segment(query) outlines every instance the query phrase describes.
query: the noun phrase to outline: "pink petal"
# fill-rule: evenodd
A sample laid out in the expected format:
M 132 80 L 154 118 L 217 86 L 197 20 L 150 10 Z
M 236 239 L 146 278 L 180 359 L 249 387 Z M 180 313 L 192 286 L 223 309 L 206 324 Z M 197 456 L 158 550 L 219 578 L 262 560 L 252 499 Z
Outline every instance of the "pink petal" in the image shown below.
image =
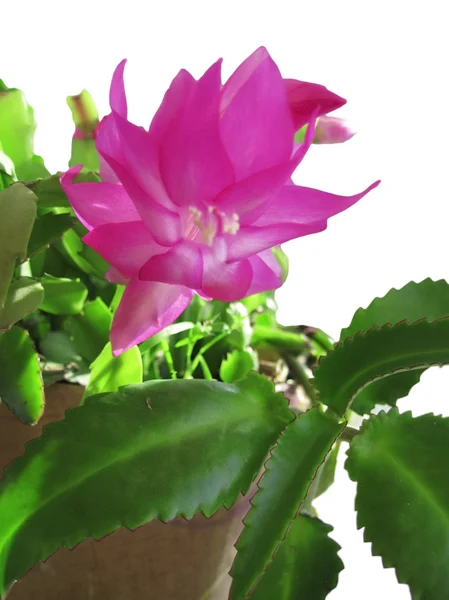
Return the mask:
M 60 179 L 61 184 L 79 220 L 90 230 L 100 225 L 108 223 L 136 221 L 140 218 L 136 209 L 122 185 L 111 183 L 73 183 L 73 180 L 81 170 L 82 166 L 76 166 L 68 170 Z
M 218 61 L 203 75 L 189 95 L 189 100 L 166 131 L 160 147 L 160 165 L 161 173 L 171 199 L 178 205 L 195 206 L 204 202 L 208 203 L 219 193 L 234 181 L 233 169 L 222 145 L 219 130 L 219 106 L 221 87 L 220 73 L 222 61 Z
M 177 244 L 166 253 L 153 256 L 142 268 L 139 273 L 139 279 L 147 281 L 157 281 L 166 283 L 183 285 L 192 289 L 197 289 L 201 288 L 203 276 L 203 259 L 201 250 L 199 245 L 188 241 L 183 240 Z
M 237 181 L 286 161 L 290 158 L 295 130 L 286 96 L 285 85 L 278 68 L 265 48 L 259 48 L 239 66 L 223 87 L 220 109 L 221 114 L 220 129 L 224 145 L 232 162 Z
M 353 137 L 356 133 L 345 120 L 340 118 L 324 115 L 318 120 L 316 134 L 314 143 L 319 144 L 326 144 L 343 143 Z
M 282 283 L 280 279 L 279 266 L 271 251 L 267 251 L 249 259 L 253 271 L 253 275 L 250 287 L 245 295 L 248 296 L 258 293 L 276 289 L 280 287 Z M 271 266 L 271 261 L 267 254 L 270 254 L 277 266 L 273 269 Z
M 111 341 L 114 356 L 118 356 L 126 350 L 140 343 L 156 334 L 170 324 L 181 314 L 191 301 L 193 293 L 189 288 L 157 282 L 140 281 L 134 278 L 127 286 L 114 317 L 111 332 Z
M 127 61 L 124 59 L 119 63 L 114 72 L 111 83 L 109 98 L 111 109 L 126 119 L 127 117 L 127 103 L 124 85 L 124 69 Z
M 242 227 L 236 235 L 227 235 L 228 255 L 228 261 L 240 261 L 245 258 L 250 257 L 263 251 L 286 242 L 292 239 L 319 232 L 327 228 L 327 221 L 316 221 L 318 222 L 308 224 L 282 223 L 263 227 L 251 226 Z
M 342 196 L 302 186 L 290 185 L 284 187 L 274 202 L 268 205 L 265 211 L 253 224 L 259 227 L 281 223 L 311 224 L 317 221 L 323 221 L 347 209 L 362 198 L 381 182 L 377 181 L 362 192 L 351 196 Z
M 149 134 L 113 113 L 103 121 L 99 130 L 97 138 L 97 148 L 118 177 L 155 240 L 162 245 L 170 246 L 178 241 L 181 237 L 181 220 L 178 214 L 165 205 L 173 206 L 158 175 L 157 158 Z
M 171 123 L 187 103 L 195 87 L 195 79 L 185 70 L 181 70 L 173 80 L 169 88 L 165 94 L 164 98 L 151 123 L 149 130 L 151 136 L 160 142 Z
M 312 121 L 307 128 L 305 138 L 303 143 L 296 145 L 292 158 L 283 164 L 260 172 L 235 184 L 223 192 L 216 200 L 218 206 L 227 216 L 235 212 L 239 217 L 240 225 L 249 225 L 264 213 L 265 207 L 274 202 L 280 192 L 302 160 L 312 143 L 315 135 L 316 111 L 312 116 Z
M 141 220 L 127 223 L 112 223 L 101 225 L 84 236 L 83 241 L 95 250 L 108 262 L 118 270 L 123 277 L 128 278 L 138 274 L 139 269 L 154 255 L 162 252 L 166 249 L 156 243 Z
M 208 248 L 203 248 L 203 255 L 204 262 L 203 283 L 200 293 L 205 296 L 226 302 L 231 302 L 239 300 L 246 295 L 250 287 L 253 275 L 253 270 L 249 260 L 243 260 L 229 264 L 219 261 Z
M 311 121 L 311 117 L 313 112 L 319 109 L 318 116 L 326 114 L 342 106 L 346 103 L 345 99 L 335 94 L 322 85 L 290 79 L 285 79 L 284 81 L 287 97 L 294 123 L 295 131 Z

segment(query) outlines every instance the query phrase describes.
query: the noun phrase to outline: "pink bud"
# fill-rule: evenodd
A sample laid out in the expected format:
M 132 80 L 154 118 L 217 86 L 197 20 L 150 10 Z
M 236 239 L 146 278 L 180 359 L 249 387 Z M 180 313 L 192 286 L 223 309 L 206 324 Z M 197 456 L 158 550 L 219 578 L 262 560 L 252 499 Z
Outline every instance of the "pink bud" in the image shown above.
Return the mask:
M 356 133 L 345 120 L 335 117 L 326 115 L 319 118 L 317 123 L 316 132 L 314 143 L 321 144 L 325 144 L 342 143 L 352 138 Z

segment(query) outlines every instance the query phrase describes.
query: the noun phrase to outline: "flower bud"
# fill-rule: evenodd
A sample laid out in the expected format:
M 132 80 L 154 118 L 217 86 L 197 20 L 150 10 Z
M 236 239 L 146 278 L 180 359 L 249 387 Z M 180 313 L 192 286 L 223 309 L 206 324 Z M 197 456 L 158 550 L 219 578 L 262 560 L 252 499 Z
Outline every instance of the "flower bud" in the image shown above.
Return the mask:
M 86 168 L 93 171 L 99 171 L 99 159 L 95 144 L 96 134 L 99 122 L 98 112 L 92 97 L 87 90 L 83 90 L 79 95 L 67 97 L 67 103 L 71 111 L 73 120 L 75 125 L 75 131 L 72 140 L 72 151 L 69 166 L 75 166 L 81 164 Z

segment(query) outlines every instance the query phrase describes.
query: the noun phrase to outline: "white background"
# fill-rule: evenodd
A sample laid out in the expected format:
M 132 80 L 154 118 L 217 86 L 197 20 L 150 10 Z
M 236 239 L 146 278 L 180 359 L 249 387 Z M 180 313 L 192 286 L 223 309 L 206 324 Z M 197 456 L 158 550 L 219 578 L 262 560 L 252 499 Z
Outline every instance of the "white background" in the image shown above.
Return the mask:
M 171 79 L 182 66 L 198 76 L 219 57 L 223 57 L 225 78 L 257 46 L 265 44 L 285 76 L 321 83 L 348 99 L 348 104 L 336 114 L 349 118 L 360 133 L 344 146 L 313 147 L 295 175 L 295 182 L 338 193 L 356 193 L 380 177 L 382 185 L 349 211 L 331 220 L 328 231 L 285 245 L 291 260 L 290 279 L 278 295 L 283 323 L 318 325 L 336 338 L 358 307 L 412 279 L 449 278 L 447 233 L 448 113 L 448 68 L 447 3 L 443 0 L 380 0 L 365 2 L 358 0 L 301 0 L 151 1 L 18 1 L 1 3 L 0 74 L 7 85 L 24 89 L 40 123 L 35 147 L 52 171 L 66 168 L 73 128 L 65 97 L 86 88 L 93 94 L 102 115 L 108 111 L 108 85 L 115 65 L 126 56 L 129 60 L 126 75 L 131 120 L 147 126 Z M 370 556 L 370 548 L 356 529 L 353 509 L 354 487 L 340 467 L 337 483 L 319 504 L 320 516 L 335 527 L 333 535 L 343 547 L 340 554 L 346 566 L 330 599 L 403 600 L 410 598 L 407 588 L 397 583 L 392 569 L 383 571 L 380 559 Z M 425 375 L 421 384 L 401 406 L 419 414 L 431 411 L 447 414 L 447 372 L 438 369 Z

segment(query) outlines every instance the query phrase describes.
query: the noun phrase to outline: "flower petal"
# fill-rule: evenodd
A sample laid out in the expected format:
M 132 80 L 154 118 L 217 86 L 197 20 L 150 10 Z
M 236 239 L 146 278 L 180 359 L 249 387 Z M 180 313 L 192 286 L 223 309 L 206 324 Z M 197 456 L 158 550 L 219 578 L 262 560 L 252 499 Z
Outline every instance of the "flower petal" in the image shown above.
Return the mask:
M 317 222 L 308 224 L 282 223 L 263 227 L 251 226 L 242 227 L 236 235 L 227 235 L 228 257 L 228 261 L 240 261 L 245 258 L 250 257 L 263 251 L 290 240 L 296 238 L 322 231 L 328 226 L 326 221 Z
M 202 295 L 226 302 L 231 302 L 239 300 L 246 296 L 252 281 L 253 271 L 249 260 L 243 260 L 229 264 L 219 261 L 209 248 L 203 248 L 204 271 L 203 272 L 203 284 L 200 291 Z
M 183 285 L 192 289 L 198 289 L 202 287 L 203 271 L 203 259 L 201 250 L 198 244 L 183 240 L 177 244 L 166 253 L 153 256 L 142 268 L 139 273 L 139 279 L 147 281 L 157 281 L 166 283 Z
M 110 282 L 119 285 L 125 285 L 128 283 L 129 279 L 122 276 L 120 272 L 114 267 L 110 266 L 108 270 L 106 271 L 105 275 L 105 279 Z
M 257 50 L 239 66 L 223 87 L 220 109 L 221 114 L 220 129 L 223 143 L 232 162 L 237 180 L 241 180 L 261 171 L 286 161 L 290 158 L 295 130 L 286 96 L 285 85 L 278 68 L 264 47 Z
M 110 223 L 99 226 L 84 236 L 83 241 L 95 250 L 108 262 L 118 270 L 123 277 L 128 278 L 136 275 L 142 266 L 154 255 L 167 250 L 156 243 L 142 221 L 135 221 L 126 223 Z
M 81 170 L 82 166 L 76 166 L 68 170 L 60 179 L 61 185 L 67 196 L 79 220 L 90 230 L 103 224 L 110 223 L 135 221 L 140 219 L 139 214 L 122 185 L 111 183 L 89 182 L 73 183 L 73 180 Z
M 157 282 L 150 282 L 133 279 L 127 286 L 114 317 L 111 332 L 111 341 L 114 356 L 118 356 L 126 350 L 140 343 L 156 334 L 170 324 L 181 314 L 191 301 L 193 293 L 189 288 Z
M 284 187 L 274 202 L 268 205 L 263 213 L 253 224 L 259 227 L 281 223 L 309 224 L 327 219 L 347 209 L 362 198 L 381 182 L 377 181 L 362 192 L 351 196 L 342 196 L 302 186 L 290 185 Z
M 162 102 L 159 108 L 155 114 L 151 123 L 149 130 L 150 135 L 159 142 L 161 141 L 172 121 L 176 118 L 178 114 L 188 102 L 191 95 L 195 87 L 196 81 L 189 72 L 183 69 L 177 75 L 173 80 L 169 88 L 165 94 Z
M 127 60 L 123 59 L 116 68 L 113 75 L 110 88 L 109 98 L 111 109 L 126 119 L 127 117 L 127 103 L 124 85 L 124 70 Z
M 249 225 L 264 213 L 265 207 L 276 201 L 278 195 L 304 157 L 311 145 L 315 135 L 316 111 L 312 116 L 312 120 L 307 129 L 304 142 L 296 145 L 291 159 L 284 163 L 253 175 L 237 183 L 223 192 L 216 200 L 218 206 L 227 216 L 235 212 L 239 217 L 240 225 Z
M 311 120 L 313 112 L 319 109 L 318 116 L 326 114 L 342 106 L 346 103 L 345 99 L 335 94 L 322 85 L 290 79 L 285 79 L 284 83 L 287 94 L 287 99 L 293 119 L 295 132 Z
M 266 251 L 249 259 L 253 272 L 251 284 L 246 294 L 248 296 L 258 293 L 276 289 L 280 287 L 282 283 L 280 279 L 279 266 L 271 251 Z M 269 254 L 276 264 L 277 268 L 273 269 L 270 264 L 271 261 L 268 255 Z
M 213 198 L 234 181 L 234 174 L 232 166 L 223 147 L 219 130 L 219 107 L 221 88 L 220 72 L 222 61 L 218 61 L 207 71 L 195 85 L 189 96 L 189 100 L 166 131 L 160 147 L 160 167 L 162 176 L 171 199 L 178 205 L 196 206 L 200 203 L 210 203 Z

